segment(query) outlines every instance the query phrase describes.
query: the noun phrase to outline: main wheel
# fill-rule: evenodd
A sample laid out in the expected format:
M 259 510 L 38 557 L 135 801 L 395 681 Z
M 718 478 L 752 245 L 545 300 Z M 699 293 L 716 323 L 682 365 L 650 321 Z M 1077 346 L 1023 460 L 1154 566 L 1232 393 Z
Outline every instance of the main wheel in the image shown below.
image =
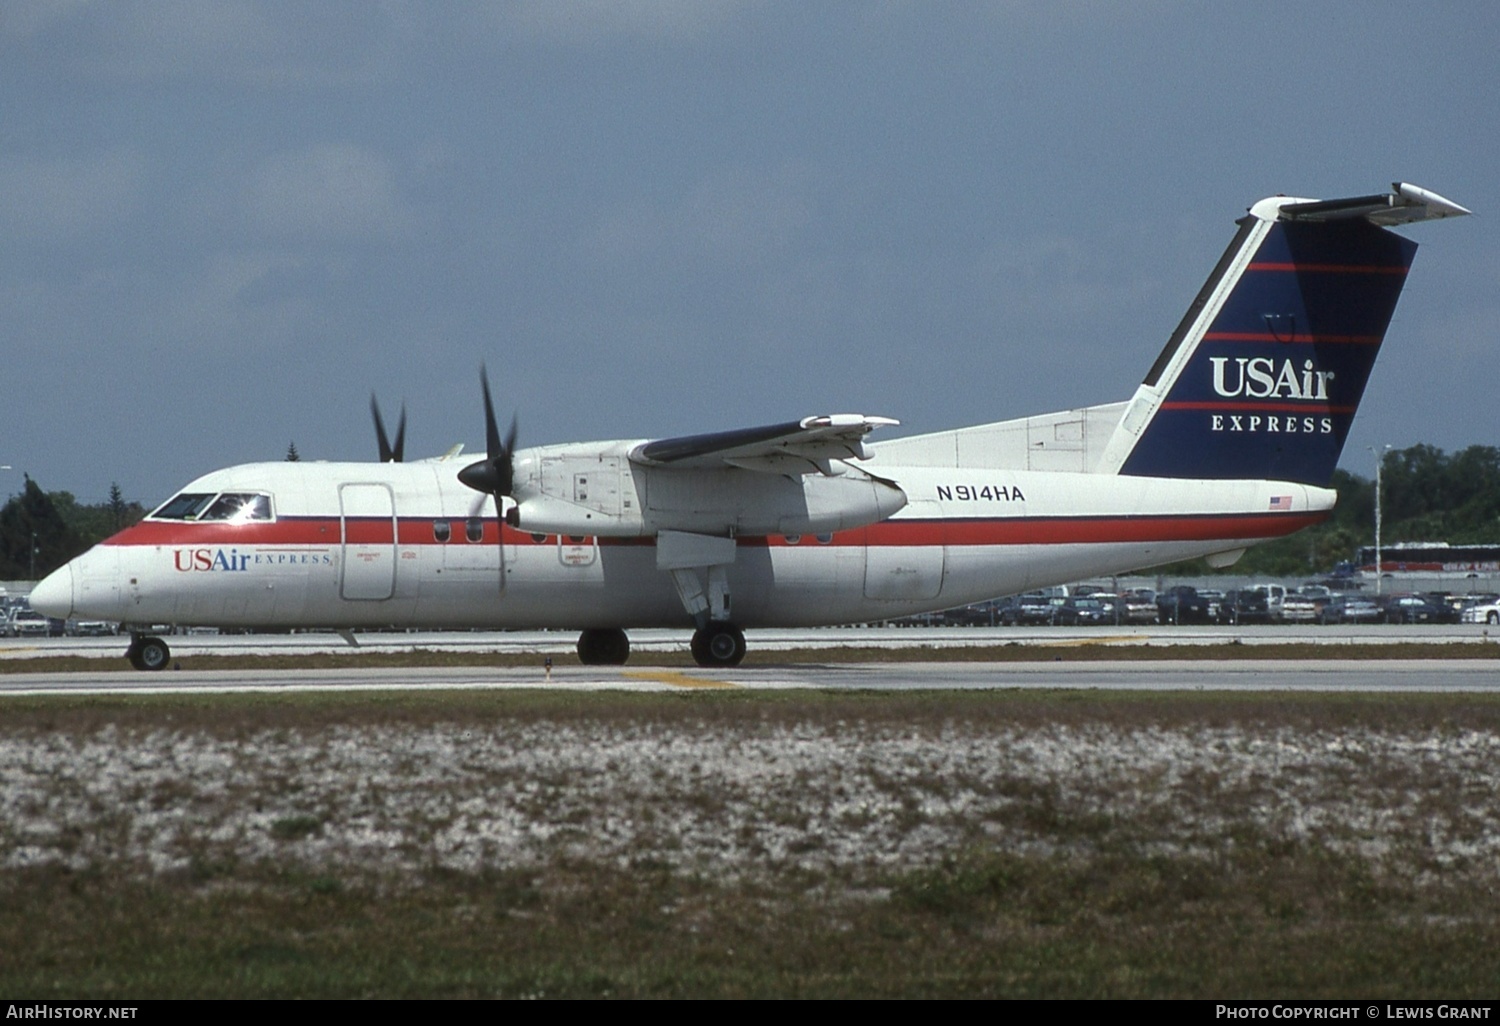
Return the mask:
M 621 629 L 589 629 L 581 632 L 577 645 L 577 650 L 580 661 L 585 665 L 624 665 L 628 659 L 630 647 L 626 632 Z
M 171 660 L 170 650 L 165 642 L 155 637 L 136 637 L 132 642 L 125 655 L 136 670 L 149 671 L 159 671 L 165 668 Z
M 694 633 L 690 647 L 696 663 L 704 667 L 726 667 L 739 665 L 747 651 L 743 634 L 739 628 L 730 623 L 712 622 Z

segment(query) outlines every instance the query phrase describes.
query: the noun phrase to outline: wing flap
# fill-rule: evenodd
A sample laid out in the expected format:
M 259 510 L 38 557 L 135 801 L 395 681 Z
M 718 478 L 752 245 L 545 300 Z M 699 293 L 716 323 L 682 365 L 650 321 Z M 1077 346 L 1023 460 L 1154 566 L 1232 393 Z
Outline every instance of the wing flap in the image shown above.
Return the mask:
M 895 419 L 858 414 L 839 414 L 806 417 L 799 421 L 712 433 L 654 440 L 636 445 L 630 452 L 630 460 L 641 465 L 692 468 L 731 466 L 785 474 L 789 466 L 798 466 L 803 473 L 822 469 L 819 465 L 835 459 L 868 459 L 870 455 L 862 439 L 876 428 L 900 423 Z

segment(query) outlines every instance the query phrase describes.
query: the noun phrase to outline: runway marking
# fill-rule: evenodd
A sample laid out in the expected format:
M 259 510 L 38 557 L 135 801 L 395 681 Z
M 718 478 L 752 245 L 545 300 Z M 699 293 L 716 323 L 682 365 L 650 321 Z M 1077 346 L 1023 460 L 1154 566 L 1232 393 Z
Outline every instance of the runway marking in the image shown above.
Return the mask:
M 734 688 L 739 686 L 730 682 L 692 676 L 678 671 L 663 670 L 654 672 L 636 671 L 628 671 L 623 674 L 627 678 L 650 681 L 688 688 Z
M 1123 636 L 1101 636 L 1043 641 L 1036 647 L 1077 647 L 1098 644 L 1106 644 L 1119 642 L 1126 643 L 1141 643 L 1150 644 L 1151 638 L 1143 638 L 1138 635 L 1127 635 Z

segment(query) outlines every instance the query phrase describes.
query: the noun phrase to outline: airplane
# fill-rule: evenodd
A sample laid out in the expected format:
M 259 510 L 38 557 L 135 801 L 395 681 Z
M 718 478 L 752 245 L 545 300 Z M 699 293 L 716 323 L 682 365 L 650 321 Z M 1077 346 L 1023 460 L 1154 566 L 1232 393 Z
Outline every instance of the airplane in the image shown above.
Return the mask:
M 629 658 L 628 628 L 692 628 L 691 652 L 702 667 L 735 667 L 746 654 L 744 629 L 867 622 L 958 606 L 1029 589 L 1201 557 L 1227 567 L 1251 546 L 1325 520 L 1337 497 L 1328 485 L 1417 247 L 1389 228 L 1470 213 L 1433 192 L 1398 181 L 1388 193 L 1329 200 L 1277 196 L 1257 201 L 1134 394 L 1124 401 L 877 442 L 866 437 L 899 421 L 861 414 L 819 415 L 763 426 L 689 436 L 516 447 L 516 422 L 501 436 L 484 367 L 485 458 L 404 460 L 405 409 L 392 443 L 372 395 L 378 462 L 269 462 L 230 467 L 196 479 L 144 518 L 38 582 L 30 603 L 47 616 L 120 620 L 133 635 L 126 656 L 140 670 L 161 670 L 172 656 L 151 625 L 335 629 L 350 643 L 360 627 L 578 629 L 577 655 L 585 665 L 621 665 Z

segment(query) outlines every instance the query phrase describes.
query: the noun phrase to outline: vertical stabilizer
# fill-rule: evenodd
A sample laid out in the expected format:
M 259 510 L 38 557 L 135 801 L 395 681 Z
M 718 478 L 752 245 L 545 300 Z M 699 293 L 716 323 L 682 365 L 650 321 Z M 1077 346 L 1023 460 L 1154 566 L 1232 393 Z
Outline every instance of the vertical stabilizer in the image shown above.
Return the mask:
M 1326 486 L 1331 477 L 1417 248 L 1413 242 L 1386 230 L 1384 226 L 1461 215 L 1468 211 L 1432 193 L 1397 182 L 1392 193 L 1327 201 L 1278 197 L 1261 201 L 1239 223 L 1240 229 L 1140 387 L 1105 450 L 1100 470 L 1128 475 L 1175 478 L 1285 480 Z

